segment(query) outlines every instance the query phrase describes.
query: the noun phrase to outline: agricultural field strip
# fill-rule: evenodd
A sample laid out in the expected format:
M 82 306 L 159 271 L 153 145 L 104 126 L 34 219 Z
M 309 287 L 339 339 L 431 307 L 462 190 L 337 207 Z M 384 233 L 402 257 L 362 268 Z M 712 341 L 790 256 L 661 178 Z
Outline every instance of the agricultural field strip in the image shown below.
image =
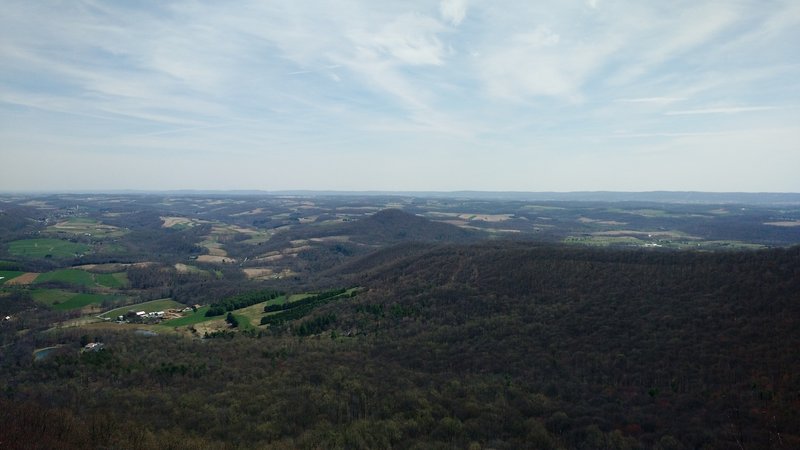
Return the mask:
M 17 286 L 22 286 L 33 283 L 41 274 L 36 272 L 27 272 L 9 281 L 5 284 Z
M 1 285 L 24 274 L 26 272 L 14 271 L 0 271 L 0 285 Z
M 111 225 L 105 224 L 96 220 L 87 218 L 71 218 L 65 221 L 59 222 L 47 228 L 48 232 L 60 232 L 81 235 L 81 234 L 92 235 L 96 237 L 118 237 L 127 233 L 127 231 Z
M 433 217 L 449 217 L 456 218 L 467 221 L 501 222 L 513 219 L 514 214 L 490 214 L 474 213 L 430 211 L 426 214 Z
M 36 279 L 35 283 L 38 284 L 55 281 L 67 283 L 79 286 L 90 287 L 97 287 L 99 286 L 111 288 L 116 288 L 123 287 L 127 282 L 124 272 L 111 273 L 107 274 L 99 273 L 92 273 L 85 270 L 77 269 L 62 269 L 40 274 Z
M 62 289 L 31 289 L 31 295 L 36 302 L 53 307 L 58 310 L 66 310 L 82 308 L 92 304 L 99 304 L 107 300 L 113 300 L 121 297 L 111 294 L 79 293 L 67 291 Z
M 800 227 L 800 220 L 795 220 L 797 221 L 783 221 L 769 222 L 765 222 L 764 225 L 772 226 L 785 227 Z
M 73 257 L 77 254 L 85 253 L 89 251 L 90 247 L 85 244 L 80 244 L 58 239 L 52 239 L 39 238 L 35 239 L 26 239 L 9 242 L 8 250 L 11 255 L 23 257 L 38 258 L 44 258 L 49 255 L 53 257 L 59 258 Z
M 668 238 L 677 239 L 698 240 L 702 238 L 689 235 L 679 231 L 648 231 L 626 230 L 610 230 L 608 231 L 603 231 L 593 232 L 590 234 L 597 236 L 632 236 L 649 237 Z
M 54 309 L 62 310 L 66 310 L 82 308 L 94 304 L 99 304 L 108 299 L 114 298 L 114 295 L 109 295 L 86 293 L 78 293 L 65 301 L 53 306 Z

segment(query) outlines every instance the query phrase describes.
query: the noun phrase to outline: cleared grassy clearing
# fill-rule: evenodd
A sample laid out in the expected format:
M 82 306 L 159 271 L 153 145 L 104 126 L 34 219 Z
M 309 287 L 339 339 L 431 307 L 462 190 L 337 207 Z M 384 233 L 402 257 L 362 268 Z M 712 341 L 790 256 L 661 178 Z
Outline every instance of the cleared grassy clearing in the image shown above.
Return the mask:
M 58 239 L 46 239 L 29 239 L 13 241 L 9 244 L 9 252 L 11 255 L 29 258 L 44 258 L 49 256 L 56 258 L 65 258 L 88 252 L 90 247 L 85 244 L 75 243 Z
M 89 287 L 95 285 L 95 280 L 93 274 L 82 270 L 72 269 L 64 269 L 51 272 L 43 273 L 37 277 L 35 284 L 39 284 L 47 282 L 63 282 L 76 285 Z
M 105 317 L 114 318 L 120 315 L 126 315 L 130 310 L 148 312 L 165 311 L 171 309 L 182 309 L 186 306 L 171 299 L 160 299 L 141 303 L 128 305 L 110 310 L 99 315 L 99 317 Z
M 240 319 L 240 328 L 241 326 L 241 322 L 246 322 L 252 325 L 257 325 L 260 323 L 260 319 L 264 314 L 264 307 L 268 305 L 279 304 L 283 304 L 287 302 L 286 296 L 280 296 L 274 299 L 252 305 L 235 311 L 235 315 Z
M 127 274 L 128 273 L 122 272 L 118 272 L 120 273 L 114 273 L 112 274 L 114 278 L 118 280 L 123 285 L 128 285 L 129 281 Z
M 289 321 L 294 321 L 307 315 L 317 308 L 336 299 L 353 297 L 361 288 L 356 287 L 347 289 L 336 289 L 318 293 L 311 293 L 305 294 L 305 299 L 286 304 L 273 308 L 265 307 L 265 311 L 269 311 L 261 318 L 259 325 L 269 325 L 280 324 Z
M 58 223 L 47 228 L 47 231 L 51 233 L 61 233 L 77 235 L 90 235 L 96 238 L 110 238 L 123 236 L 127 231 L 114 226 L 104 224 L 96 220 L 88 218 L 80 218 L 74 217 Z
M 209 255 L 214 256 L 226 257 L 228 253 L 224 250 L 223 245 L 214 239 L 208 239 L 199 243 L 199 245 L 204 247 L 208 249 Z
M 114 254 L 125 253 L 128 249 L 123 245 L 118 243 L 108 242 L 104 242 L 97 245 L 96 249 L 96 253 L 107 254 Z
M 238 329 L 241 331 L 246 331 L 255 329 L 255 327 L 247 316 L 238 313 L 233 315 L 238 322 Z
M 96 283 L 102 286 L 113 288 L 119 288 L 124 287 L 127 283 L 127 276 L 123 271 L 122 273 L 106 274 L 95 274 L 94 276 Z
M 53 308 L 59 310 L 66 310 L 82 308 L 92 304 L 100 304 L 107 300 L 113 299 L 116 297 L 107 295 L 86 293 L 80 293 L 75 295 L 64 302 L 54 305 Z
M 54 304 L 63 302 L 69 299 L 76 294 L 72 292 L 68 292 L 60 289 L 35 289 L 31 291 L 31 295 L 34 300 L 35 301 L 52 307 Z
M 240 243 L 252 245 L 257 245 L 269 241 L 274 233 L 260 231 L 256 233 L 252 233 L 250 238 L 240 241 Z
M 177 271 L 181 273 L 201 273 L 208 274 L 209 272 L 192 265 L 189 265 L 181 263 L 176 263 L 174 266 Z
M 132 264 L 126 263 L 107 263 L 103 264 L 87 264 L 78 266 L 74 266 L 71 268 L 85 270 L 92 273 L 112 273 L 124 271 L 128 267 L 132 266 Z
M 236 259 L 225 256 L 201 255 L 197 257 L 197 261 L 201 262 L 214 263 L 235 263 Z
M 289 296 L 288 301 L 280 302 L 274 304 L 290 303 L 308 298 L 313 296 L 317 294 L 314 293 L 303 293 L 299 294 L 293 294 Z M 266 304 L 270 304 L 269 302 Z M 274 299 L 277 300 L 279 299 Z
M 163 222 L 162 227 L 165 228 L 184 229 L 195 226 L 198 224 L 196 220 L 190 218 L 174 216 L 164 216 L 160 217 Z
M 52 307 L 58 310 L 68 310 L 81 308 L 93 304 L 100 304 L 105 301 L 120 298 L 113 295 L 109 295 L 71 292 L 59 289 L 35 289 L 31 291 L 32 298 L 38 302 Z
M 246 268 L 242 270 L 248 278 L 253 279 L 266 278 L 273 275 L 273 268 L 265 268 L 261 267 L 259 268 Z
M 4 284 L 4 283 L 21 275 L 25 273 L 24 272 L 16 271 L 0 271 L 0 285 Z

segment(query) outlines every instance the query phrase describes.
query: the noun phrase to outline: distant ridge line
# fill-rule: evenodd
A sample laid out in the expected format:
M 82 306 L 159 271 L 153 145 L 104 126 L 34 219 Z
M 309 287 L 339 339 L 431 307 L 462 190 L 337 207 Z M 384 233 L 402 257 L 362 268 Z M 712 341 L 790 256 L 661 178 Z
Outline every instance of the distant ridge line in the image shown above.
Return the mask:
M 634 192 L 612 191 L 580 191 L 564 192 L 548 191 L 538 192 L 516 191 L 472 191 L 468 190 L 450 191 L 394 191 L 372 190 L 361 191 L 329 190 L 203 190 L 181 189 L 179 190 L 76 190 L 27 192 L 3 192 L 3 194 L 24 195 L 68 195 L 72 194 L 87 195 L 176 195 L 199 196 L 203 195 L 216 196 L 278 196 L 318 197 L 370 196 L 475 199 L 517 201 L 572 201 L 595 202 L 632 202 L 722 204 L 800 204 L 800 193 L 760 192 L 713 192 L 691 191 L 648 191 Z

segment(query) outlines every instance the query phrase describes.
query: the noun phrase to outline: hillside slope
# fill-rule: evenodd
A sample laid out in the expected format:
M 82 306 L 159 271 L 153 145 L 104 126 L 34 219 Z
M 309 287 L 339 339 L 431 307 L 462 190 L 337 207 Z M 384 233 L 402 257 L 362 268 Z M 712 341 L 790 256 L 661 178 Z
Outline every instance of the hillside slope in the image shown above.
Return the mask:
M 76 351 L 84 330 L 63 329 L 56 334 L 20 334 L 9 328 L 0 371 L 0 385 L 6 386 L 0 416 L 7 441 L 59 442 L 60 448 L 307 448 L 684 449 L 800 449 L 800 300 L 800 248 L 722 254 L 599 250 L 518 243 L 488 242 L 468 245 L 402 244 L 354 261 L 329 277 L 345 285 L 360 285 L 364 293 L 323 303 L 307 315 L 249 333 L 225 334 L 219 339 L 193 340 L 167 334 L 147 337 L 110 328 L 93 330 L 106 345 L 106 352 L 81 354 Z M 60 353 L 51 360 L 32 362 L 33 349 L 59 345 Z
M 569 417 L 569 432 L 554 430 L 562 443 L 579 448 L 590 424 L 606 432 L 617 431 L 650 446 L 669 435 L 688 448 L 730 448 L 745 441 L 745 448 L 770 448 L 778 442 L 799 444 L 798 389 L 800 377 L 800 248 L 749 253 L 720 254 L 602 251 L 509 243 L 494 243 L 463 247 L 439 247 L 361 272 L 357 279 L 372 289 L 358 307 L 340 306 L 338 327 L 386 336 L 371 354 L 433 376 L 462 380 L 504 378 L 529 402 L 536 398 L 550 406 L 539 420 L 546 424 L 559 410 Z M 517 413 L 521 422 L 528 413 L 521 405 L 507 420 Z

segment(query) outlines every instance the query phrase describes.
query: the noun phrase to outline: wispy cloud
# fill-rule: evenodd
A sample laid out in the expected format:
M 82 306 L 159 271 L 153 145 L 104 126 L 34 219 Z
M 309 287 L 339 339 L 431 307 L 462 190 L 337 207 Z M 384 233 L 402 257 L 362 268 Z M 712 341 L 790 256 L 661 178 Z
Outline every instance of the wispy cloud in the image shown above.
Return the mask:
M 463 20 L 466 15 L 467 8 L 467 4 L 466 0 L 443 0 L 440 4 L 440 12 L 443 19 L 447 22 L 457 27 Z
M 373 58 L 388 57 L 390 62 L 412 65 L 442 65 L 445 49 L 438 36 L 444 29 L 443 25 L 433 18 L 416 14 L 403 14 L 385 25 L 376 33 L 355 33 L 351 34 L 354 43 L 364 58 Z
M 800 41 L 800 7 L 792 0 L 776 0 L 767 6 L 755 0 L 728 2 L 681 0 L 669 3 L 542 0 L 538 2 L 479 2 L 463 0 L 388 2 L 313 0 L 304 3 L 243 0 L 221 3 L 181 0 L 165 3 L 75 1 L 62 4 L 9 0 L 0 19 L 0 138 L 7 163 L 0 167 L 0 188 L 55 179 L 27 173 L 22 162 L 60 147 L 65 153 L 91 151 L 129 161 L 136 155 L 199 154 L 227 168 L 223 151 L 263 162 L 276 160 L 313 173 L 315 161 L 328 161 L 312 178 L 333 182 L 329 164 L 345 172 L 347 163 L 325 155 L 347 154 L 379 164 L 381 158 L 422 160 L 431 167 L 425 174 L 441 173 L 443 184 L 460 182 L 449 166 L 456 160 L 467 173 L 481 174 L 491 153 L 499 170 L 482 176 L 482 183 L 548 190 L 518 168 L 539 164 L 560 167 L 577 153 L 610 157 L 678 138 L 692 145 L 734 130 L 744 130 L 737 138 L 773 126 L 796 130 L 800 121 L 800 95 L 796 88 L 800 73 L 800 59 L 794 43 Z M 754 139 L 741 139 L 738 151 L 761 152 Z M 570 171 L 543 178 L 557 183 L 559 179 L 578 181 Z M 622 136 L 638 139 L 606 139 L 609 130 L 623 130 Z M 620 180 L 629 179 L 612 165 L 605 168 Z M 426 188 L 423 176 L 408 188 Z
M 685 110 L 669 111 L 664 114 L 669 115 L 694 115 L 717 114 L 732 114 L 762 111 L 767 111 L 777 109 L 777 107 L 771 106 L 739 106 L 737 107 L 723 107 L 709 108 Z
M 640 98 L 626 98 L 614 100 L 617 102 L 626 103 L 645 103 L 663 105 L 685 100 L 685 98 L 679 97 L 642 97 Z

